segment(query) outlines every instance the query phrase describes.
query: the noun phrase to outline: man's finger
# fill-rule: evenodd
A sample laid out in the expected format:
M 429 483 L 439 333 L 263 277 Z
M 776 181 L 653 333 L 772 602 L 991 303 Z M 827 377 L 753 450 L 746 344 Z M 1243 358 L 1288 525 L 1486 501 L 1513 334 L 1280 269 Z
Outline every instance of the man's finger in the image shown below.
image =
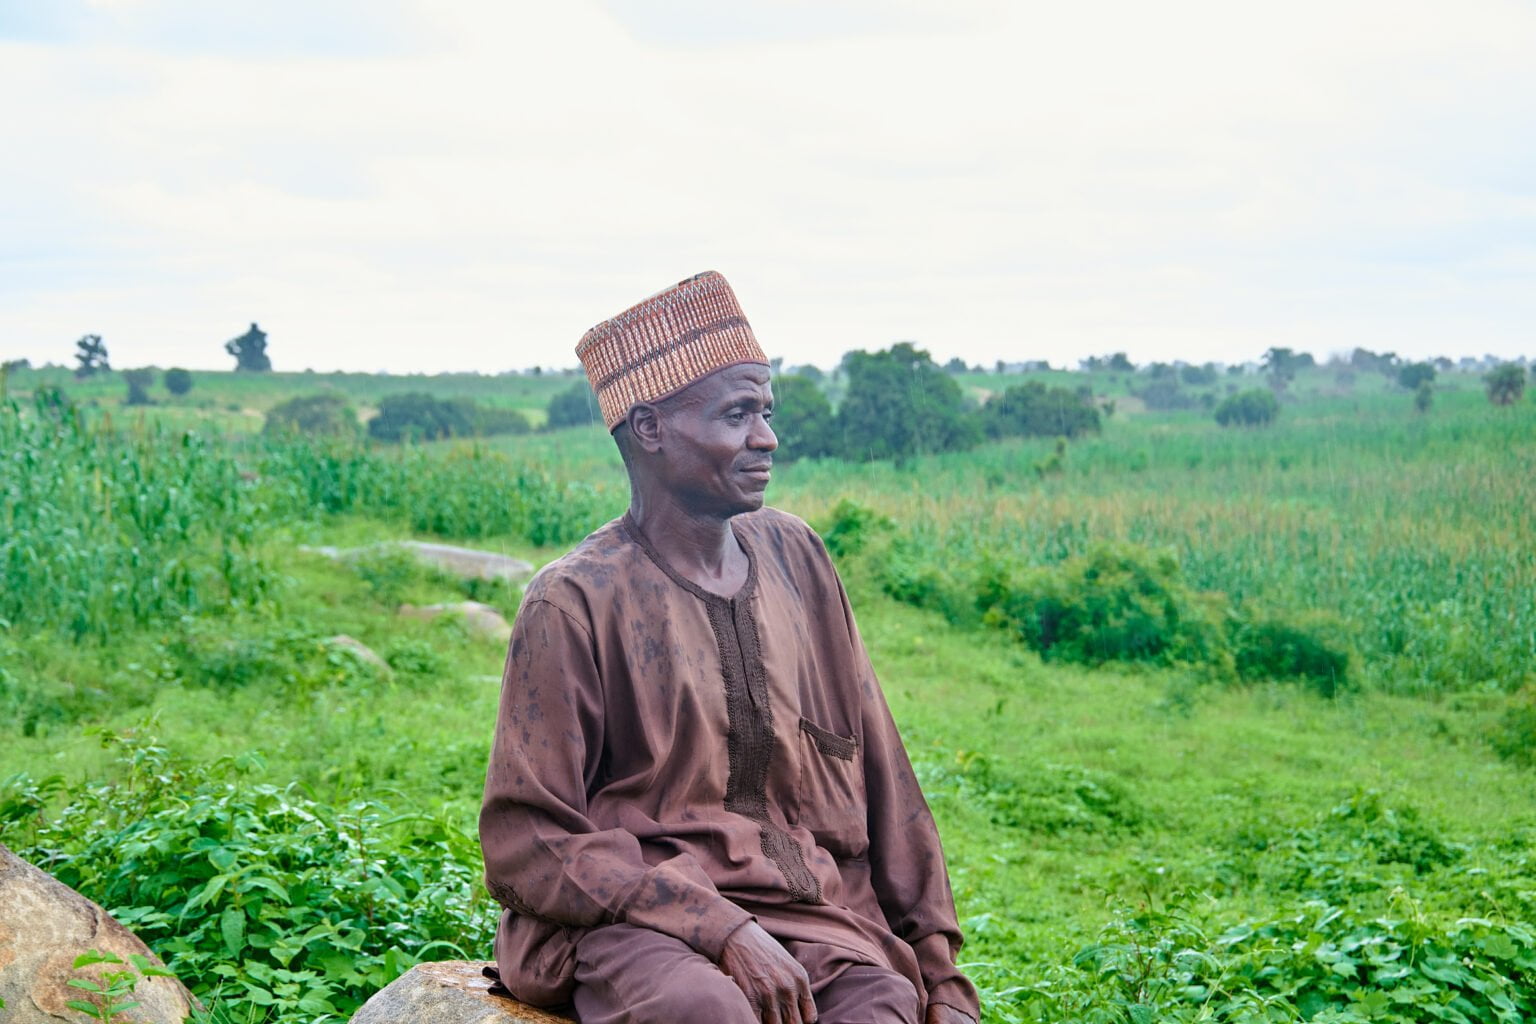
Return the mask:
M 802 993 L 799 998 L 799 1004 L 801 1020 L 806 1024 L 814 1024 L 818 1017 L 818 1012 L 808 986 L 802 981 Z

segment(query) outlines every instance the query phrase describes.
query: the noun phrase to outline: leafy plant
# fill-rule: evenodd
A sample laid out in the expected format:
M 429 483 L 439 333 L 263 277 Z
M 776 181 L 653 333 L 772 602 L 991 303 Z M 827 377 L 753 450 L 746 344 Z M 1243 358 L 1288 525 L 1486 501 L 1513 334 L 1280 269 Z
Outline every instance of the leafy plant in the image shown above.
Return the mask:
M 73 960 L 73 968 L 77 971 L 83 968 L 100 964 L 123 965 L 123 970 L 108 970 L 101 973 L 98 980 L 80 977 L 67 979 L 69 986 L 89 993 L 90 999 L 70 999 L 66 1005 L 91 1019 L 111 1024 L 139 1005 L 131 996 L 139 980 L 149 977 L 174 977 L 173 972 L 157 965 L 148 957 L 141 954 L 130 954 L 128 963 L 113 953 L 91 949 Z

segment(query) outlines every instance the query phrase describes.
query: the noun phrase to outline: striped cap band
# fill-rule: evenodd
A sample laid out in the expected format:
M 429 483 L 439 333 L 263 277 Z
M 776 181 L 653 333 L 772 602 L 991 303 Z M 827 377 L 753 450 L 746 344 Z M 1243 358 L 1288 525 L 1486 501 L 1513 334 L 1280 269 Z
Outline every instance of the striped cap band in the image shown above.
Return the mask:
M 664 290 L 586 332 L 575 351 L 585 369 L 609 431 L 615 429 L 635 403 L 660 401 L 713 372 L 733 365 L 768 362 L 726 279 L 715 271 L 706 271 Z

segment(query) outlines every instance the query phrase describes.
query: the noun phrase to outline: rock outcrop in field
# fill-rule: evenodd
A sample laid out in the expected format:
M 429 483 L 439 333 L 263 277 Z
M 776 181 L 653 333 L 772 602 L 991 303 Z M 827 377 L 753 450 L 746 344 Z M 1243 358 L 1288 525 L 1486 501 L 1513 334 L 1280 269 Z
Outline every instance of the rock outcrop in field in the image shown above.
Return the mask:
M 3 1020 L 8 1024 L 52 1024 L 79 1021 L 82 1015 L 67 1007 L 68 1000 L 86 998 L 84 990 L 67 985 L 71 977 L 97 981 L 116 965 L 101 964 L 76 970 L 74 960 L 91 949 L 114 954 L 126 962 L 132 954 L 144 955 L 159 963 L 146 945 L 94 903 L 17 856 L 0 843 L 0 999 L 4 1000 Z M 191 1012 L 192 998 L 174 977 L 140 978 L 132 996 L 140 1004 L 117 1019 L 138 1024 L 179 1024 Z
M 365 1003 L 351 1019 L 351 1024 L 570 1024 L 571 1018 L 528 1007 L 511 999 L 490 994 L 490 983 L 482 971 L 487 964 L 463 961 L 447 961 L 420 964 L 377 993 Z

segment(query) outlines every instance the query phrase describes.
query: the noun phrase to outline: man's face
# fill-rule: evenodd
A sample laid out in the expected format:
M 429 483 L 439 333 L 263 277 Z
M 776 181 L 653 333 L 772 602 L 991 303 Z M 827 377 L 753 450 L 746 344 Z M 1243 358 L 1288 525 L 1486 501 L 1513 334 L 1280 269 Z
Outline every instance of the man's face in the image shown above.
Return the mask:
M 768 366 L 745 364 L 721 370 L 695 383 L 671 402 L 664 418 L 662 449 L 668 485 L 690 511 L 726 518 L 763 506 L 777 439 L 770 426 L 773 400 Z

